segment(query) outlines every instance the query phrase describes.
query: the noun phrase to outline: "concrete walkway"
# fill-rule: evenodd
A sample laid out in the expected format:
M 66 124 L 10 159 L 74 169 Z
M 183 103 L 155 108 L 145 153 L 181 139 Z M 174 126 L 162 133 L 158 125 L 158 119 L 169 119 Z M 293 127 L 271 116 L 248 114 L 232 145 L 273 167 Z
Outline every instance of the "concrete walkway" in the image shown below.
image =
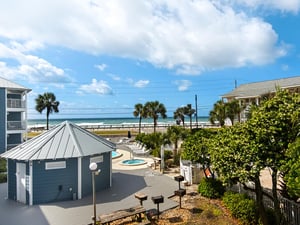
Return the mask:
M 160 210 L 163 211 L 177 206 L 178 204 L 167 197 L 171 196 L 178 187 L 178 183 L 171 178 L 153 170 L 148 168 L 143 169 L 127 170 L 113 170 L 113 183 L 111 188 L 98 192 L 96 197 L 97 205 L 97 214 L 108 213 L 119 209 L 126 208 L 139 204 L 138 200 L 133 196 L 137 192 L 142 192 L 148 195 L 148 200 L 144 202 L 144 206 L 147 210 L 156 208 L 151 199 L 152 196 L 163 195 L 164 197 L 164 203 L 160 205 Z M 92 222 L 91 217 L 93 213 L 92 196 L 86 197 L 80 200 L 61 202 L 39 205 L 29 206 L 6 199 L 7 193 L 7 184 L 0 184 L 0 225 L 48 225 L 86 225 Z

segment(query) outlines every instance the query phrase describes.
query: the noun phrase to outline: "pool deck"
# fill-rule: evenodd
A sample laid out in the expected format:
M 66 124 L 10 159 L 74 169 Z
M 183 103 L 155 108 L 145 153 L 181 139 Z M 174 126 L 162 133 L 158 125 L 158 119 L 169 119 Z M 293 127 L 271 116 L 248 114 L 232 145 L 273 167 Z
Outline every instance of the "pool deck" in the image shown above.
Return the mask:
M 172 177 L 162 174 L 157 170 L 150 169 L 148 164 L 136 166 L 126 166 L 119 164 L 123 160 L 130 159 L 130 152 L 118 149 L 123 155 L 119 158 L 113 159 L 112 187 L 96 193 L 97 215 L 107 213 L 139 204 L 139 202 L 133 195 L 139 191 L 148 195 L 148 199 L 143 204 L 146 210 L 155 209 L 156 205 L 151 200 L 151 196 L 164 195 L 164 203 L 160 204 L 160 210 L 163 211 L 177 206 L 179 204 L 169 198 L 178 187 L 178 184 Z M 6 199 L 7 193 L 7 184 L 0 184 L 0 225 L 50 225 L 86 225 L 92 222 L 91 217 L 93 212 L 92 199 L 91 195 L 79 200 L 59 202 L 49 204 L 45 204 L 30 206 Z M 153 159 L 145 157 L 143 159 L 150 163 L 153 163 Z
M 154 162 L 153 158 L 149 157 L 138 157 L 134 156 L 134 159 L 142 159 L 146 161 L 146 164 L 140 165 L 133 165 L 131 166 L 127 165 L 123 165 L 122 162 L 123 160 L 127 160 L 132 159 L 132 155 L 130 152 L 130 151 L 119 149 L 116 150 L 116 151 L 121 154 L 122 154 L 122 156 L 114 159 L 112 161 L 112 168 L 118 170 L 130 170 L 145 169 L 150 167 L 150 165 L 154 163 Z

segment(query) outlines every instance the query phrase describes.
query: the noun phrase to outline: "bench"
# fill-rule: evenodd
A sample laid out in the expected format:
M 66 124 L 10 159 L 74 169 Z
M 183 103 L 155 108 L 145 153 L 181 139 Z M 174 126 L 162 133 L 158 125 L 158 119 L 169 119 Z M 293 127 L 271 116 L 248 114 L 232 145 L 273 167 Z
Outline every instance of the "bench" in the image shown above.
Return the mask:
M 128 217 L 133 216 L 138 216 L 138 221 L 141 221 L 141 214 L 146 212 L 146 209 L 141 205 L 140 205 L 126 209 L 118 210 L 108 214 L 104 214 L 99 216 L 100 224 L 108 224 L 111 222 Z

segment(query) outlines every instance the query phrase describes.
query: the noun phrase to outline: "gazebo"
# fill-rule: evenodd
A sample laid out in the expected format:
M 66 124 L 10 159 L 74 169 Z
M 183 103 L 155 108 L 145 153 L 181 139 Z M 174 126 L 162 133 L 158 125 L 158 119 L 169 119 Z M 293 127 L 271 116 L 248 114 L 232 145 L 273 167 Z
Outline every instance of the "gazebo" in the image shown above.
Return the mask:
M 0 155 L 1 158 L 7 158 L 8 198 L 14 200 L 30 205 L 51 202 L 80 199 L 87 195 L 92 194 L 92 177 L 89 168 L 89 164 L 93 162 L 97 163 L 98 167 L 101 171 L 99 175 L 95 177 L 96 192 L 97 191 L 110 187 L 112 183 L 112 159 L 111 152 L 116 148 L 115 144 L 80 127 L 67 121 L 64 122 L 16 147 Z

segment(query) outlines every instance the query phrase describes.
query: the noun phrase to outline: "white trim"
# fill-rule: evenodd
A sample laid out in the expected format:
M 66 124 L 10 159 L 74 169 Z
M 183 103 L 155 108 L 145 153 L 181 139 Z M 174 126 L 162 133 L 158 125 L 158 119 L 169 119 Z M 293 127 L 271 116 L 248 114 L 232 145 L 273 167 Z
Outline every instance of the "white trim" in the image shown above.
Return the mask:
M 82 197 L 82 159 L 80 156 L 78 159 L 78 191 L 77 195 L 78 199 L 81 199 Z
M 57 161 L 53 162 L 46 162 L 45 165 L 45 170 L 61 169 L 65 169 L 66 167 L 66 161 Z
M 25 163 L 17 162 L 16 165 L 16 200 L 22 203 L 26 204 L 26 169 L 26 165 Z
M 33 161 L 29 161 L 29 205 L 33 205 Z

